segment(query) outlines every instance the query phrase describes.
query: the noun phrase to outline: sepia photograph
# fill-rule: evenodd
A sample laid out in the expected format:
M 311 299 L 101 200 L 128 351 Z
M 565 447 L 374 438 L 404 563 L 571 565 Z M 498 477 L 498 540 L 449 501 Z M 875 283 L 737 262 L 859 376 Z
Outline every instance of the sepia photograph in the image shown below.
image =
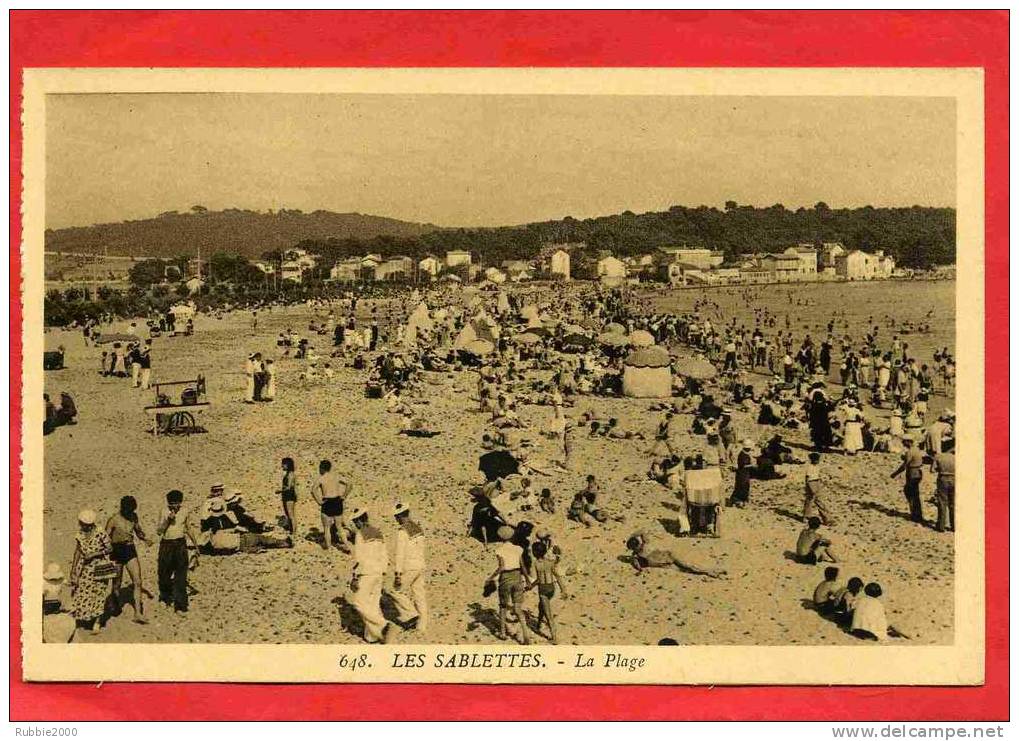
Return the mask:
M 243 71 L 26 71 L 25 344 L 24 646 L 27 678 L 332 681 L 975 683 L 983 676 L 983 285 L 982 76 L 969 70 L 625 70 Z

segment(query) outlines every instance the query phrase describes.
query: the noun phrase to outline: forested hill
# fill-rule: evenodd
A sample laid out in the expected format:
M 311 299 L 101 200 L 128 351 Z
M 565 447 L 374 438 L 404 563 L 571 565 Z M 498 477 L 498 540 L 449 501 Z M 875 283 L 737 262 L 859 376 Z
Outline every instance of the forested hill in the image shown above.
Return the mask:
M 531 259 L 545 242 L 585 242 L 590 256 L 607 249 L 619 256 L 643 254 L 662 246 L 703 247 L 725 251 L 729 261 L 744 253 L 780 250 L 801 243 L 841 242 L 849 249 L 882 250 L 894 256 L 900 265 L 919 268 L 955 262 L 955 209 L 926 207 L 830 209 L 823 202 L 810 209 L 789 210 L 779 205 L 761 209 L 729 203 L 725 209 L 675 206 L 666 211 L 637 214 L 628 211 L 621 214 L 581 220 L 570 218 L 518 226 L 480 229 L 450 229 L 404 238 L 384 236 L 369 240 L 314 240 L 301 245 L 332 259 L 374 251 L 383 255 L 405 254 L 416 258 L 428 253 L 442 254 L 446 249 L 467 249 L 490 265 L 509 259 Z
M 228 252 L 255 259 L 267 250 L 289 248 L 301 240 L 339 238 L 370 239 L 382 234 L 407 237 L 435 230 L 436 226 L 356 213 L 337 213 L 326 211 L 306 213 L 296 210 L 261 212 L 236 209 L 211 212 L 198 205 L 186 213 L 168 212 L 149 219 L 45 231 L 45 250 L 78 253 L 94 253 L 108 250 L 109 254 L 171 258 L 183 254 L 194 255 L 199 248 L 207 255 L 213 252 Z
M 187 213 L 166 213 L 152 219 L 46 231 L 47 251 L 95 253 L 107 248 L 111 254 L 173 258 L 182 254 L 226 252 L 253 258 L 300 244 L 333 259 L 370 252 L 418 257 L 451 249 L 468 249 L 489 265 L 509 259 L 532 259 L 545 242 L 585 242 L 591 256 L 604 249 L 621 256 L 642 254 L 663 246 L 705 247 L 725 251 L 729 260 L 742 253 L 779 250 L 801 243 L 841 242 L 850 249 L 885 250 L 906 268 L 955 263 L 955 209 L 926 207 L 833 209 L 820 202 L 814 208 L 790 210 L 779 205 L 759 209 L 730 202 L 724 208 L 675 206 L 666 211 L 637 214 L 631 212 L 581 220 L 568 217 L 558 220 L 494 228 L 450 229 L 354 213 L 282 211 L 266 213 L 229 209 L 214 213 L 198 207 Z

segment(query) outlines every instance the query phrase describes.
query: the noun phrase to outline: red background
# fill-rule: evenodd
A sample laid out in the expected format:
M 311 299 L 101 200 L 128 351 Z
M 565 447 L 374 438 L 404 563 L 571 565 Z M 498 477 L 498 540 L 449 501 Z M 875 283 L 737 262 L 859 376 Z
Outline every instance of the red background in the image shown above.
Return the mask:
M 986 424 L 995 434 L 986 436 L 987 624 L 986 686 L 969 688 L 631 687 L 392 685 L 381 690 L 363 686 L 325 685 L 312 692 L 299 685 L 102 684 L 24 684 L 20 678 L 20 502 L 10 499 L 11 720 L 218 719 L 735 719 L 892 720 L 1007 719 L 1008 715 L 1008 241 L 1008 11 L 859 12 L 602 12 L 481 12 L 81 11 L 15 11 L 10 14 L 11 246 L 11 492 L 20 491 L 20 240 L 21 138 L 20 123 L 21 69 L 28 67 L 338 67 L 487 67 L 685 67 L 764 66 L 982 67 L 986 74 Z

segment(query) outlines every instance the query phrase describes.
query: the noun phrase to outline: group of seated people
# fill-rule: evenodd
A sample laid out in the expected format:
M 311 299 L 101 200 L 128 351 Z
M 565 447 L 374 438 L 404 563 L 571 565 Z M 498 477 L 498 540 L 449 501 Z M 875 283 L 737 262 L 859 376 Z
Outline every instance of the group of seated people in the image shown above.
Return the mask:
M 43 428 L 43 434 L 47 435 L 54 431 L 57 427 L 76 424 L 77 410 L 73 397 L 68 392 L 61 392 L 59 406 L 54 404 L 47 393 L 43 394 L 45 409 Z
M 210 495 L 203 504 L 200 514 L 200 532 L 194 535 L 195 542 L 199 544 L 199 551 L 211 555 L 223 555 L 241 552 L 256 553 L 268 549 L 293 547 L 292 540 L 288 534 L 281 535 L 276 532 L 276 528 L 258 519 L 245 508 L 242 494 L 235 490 L 226 495 L 222 486 L 217 484 L 212 489 Z
M 908 638 L 904 633 L 888 623 L 886 613 L 881 599 L 883 591 L 880 585 L 874 581 L 866 584 L 859 577 L 851 577 L 844 586 L 839 579 L 839 569 L 833 566 L 825 569 L 824 579 L 814 590 L 813 603 L 816 610 L 821 614 L 831 619 L 853 635 L 862 639 L 880 641 L 890 636 Z

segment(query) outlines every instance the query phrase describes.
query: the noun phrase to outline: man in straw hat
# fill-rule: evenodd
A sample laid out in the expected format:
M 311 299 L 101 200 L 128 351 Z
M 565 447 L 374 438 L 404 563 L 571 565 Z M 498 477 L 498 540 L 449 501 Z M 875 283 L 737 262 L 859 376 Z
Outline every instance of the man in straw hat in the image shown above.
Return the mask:
M 386 643 L 392 626 L 383 615 L 380 602 L 382 593 L 383 580 L 388 567 L 388 556 L 383 534 L 369 523 L 368 513 L 360 507 L 354 507 L 350 513 L 350 521 L 354 529 L 354 556 L 355 560 L 350 587 L 351 596 L 348 600 L 361 617 L 364 625 L 363 636 L 367 643 Z
M 425 564 L 425 537 L 422 529 L 411 517 L 409 506 L 399 501 L 394 507 L 393 515 L 399 527 L 397 531 L 395 552 L 393 590 L 390 595 L 398 611 L 398 619 L 405 629 L 409 630 L 415 627 L 423 633 L 427 633 L 428 623 L 428 606 L 426 593 Z
M 911 434 L 906 434 L 903 438 L 904 450 L 901 464 L 890 476 L 895 479 L 899 474 L 905 473 L 904 493 L 910 510 L 910 519 L 914 522 L 924 524 L 920 494 L 920 483 L 923 477 L 924 456 L 916 444 L 915 437 Z
M 523 570 L 523 549 L 512 541 L 516 532 L 511 527 L 504 525 L 499 528 L 497 533 L 500 543 L 494 548 L 498 563 L 496 569 L 486 582 L 494 582 L 498 579 L 499 611 L 499 638 L 509 637 L 508 624 L 508 613 L 512 609 L 516 615 L 521 629 L 521 641 L 525 646 L 531 643 L 523 608 L 523 595 L 528 588 L 527 577 Z

